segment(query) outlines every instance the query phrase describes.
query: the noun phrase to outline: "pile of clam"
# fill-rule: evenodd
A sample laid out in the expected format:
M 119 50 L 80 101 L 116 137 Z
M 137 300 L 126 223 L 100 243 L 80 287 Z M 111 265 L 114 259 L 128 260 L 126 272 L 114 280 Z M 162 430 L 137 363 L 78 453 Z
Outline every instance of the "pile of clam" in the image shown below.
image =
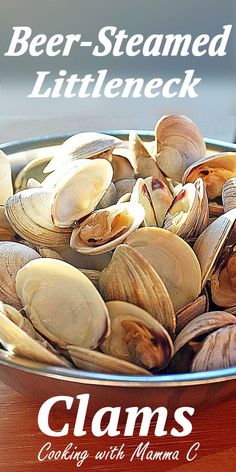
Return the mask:
M 213 370 L 236 365 L 236 154 L 230 153 L 211 155 L 196 125 L 185 116 L 165 116 L 156 124 L 154 141 L 145 142 L 134 132 L 130 133 L 129 142 L 105 134 L 88 132 L 75 135 L 56 148 L 53 158 L 34 159 L 20 172 L 12 186 L 10 162 L 4 154 L 0 154 L 0 340 L 0 355 L 22 365 L 49 365 L 100 372 L 132 375 Z

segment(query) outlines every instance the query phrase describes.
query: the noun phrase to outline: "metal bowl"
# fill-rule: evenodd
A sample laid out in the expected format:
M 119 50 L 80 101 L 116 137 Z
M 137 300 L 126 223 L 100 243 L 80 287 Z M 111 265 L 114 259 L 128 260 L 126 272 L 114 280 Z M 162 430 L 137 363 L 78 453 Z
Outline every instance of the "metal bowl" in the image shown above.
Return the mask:
M 104 406 L 120 406 L 124 408 L 132 406 L 156 408 L 160 404 L 172 411 L 180 406 L 207 407 L 230 398 L 236 393 L 236 367 L 214 371 L 172 375 L 156 375 L 149 377 L 100 374 L 82 371 L 51 367 L 26 361 L 23 367 L 3 356 L 0 360 L 0 379 L 14 389 L 30 397 L 41 401 L 56 395 L 67 395 L 74 396 L 85 393 L 90 393 L 90 415 Z M 37 157 L 51 157 L 56 147 L 70 136 L 48 136 L 41 138 L 34 138 L 24 141 L 9 143 L 0 146 L 8 156 L 11 162 L 14 177 L 16 177 L 20 170 L 29 162 Z M 218 152 L 231 151 L 236 152 L 236 145 L 206 138 L 206 143 L 209 150 Z M 145 142 L 153 139 L 153 133 L 146 131 L 138 131 Z M 128 131 L 109 131 L 109 134 L 113 134 L 124 139 L 128 138 Z

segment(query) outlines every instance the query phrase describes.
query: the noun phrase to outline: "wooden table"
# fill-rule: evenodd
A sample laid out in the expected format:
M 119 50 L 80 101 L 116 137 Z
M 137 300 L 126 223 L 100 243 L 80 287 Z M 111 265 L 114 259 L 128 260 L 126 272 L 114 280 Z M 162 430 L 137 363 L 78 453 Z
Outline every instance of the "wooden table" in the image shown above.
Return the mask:
M 197 472 L 201 471 L 208 472 L 236 472 L 236 398 L 224 404 L 205 411 L 196 412 L 192 422 L 193 430 L 191 434 L 184 438 L 174 438 L 168 435 L 162 438 L 158 438 L 151 434 L 146 438 L 140 438 L 137 431 L 133 437 L 127 439 L 122 435 L 115 438 L 104 437 L 100 439 L 94 437 L 90 432 L 82 438 L 74 438 L 73 433 L 73 418 L 68 419 L 62 412 L 55 410 L 53 417 L 53 428 L 60 430 L 66 419 L 70 426 L 70 432 L 68 436 L 63 438 L 48 438 L 40 432 L 37 423 L 38 411 L 41 405 L 22 396 L 0 383 L 0 424 L 1 428 L 0 439 L 0 472 L 4 472 L 63 471 L 83 470 L 96 471 L 150 471 Z M 88 450 L 89 456 L 80 467 L 76 467 L 76 461 L 47 461 L 39 462 L 37 458 L 39 452 L 43 445 L 51 440 L 53 450 L 63 450 L 68 443 L 72 442 L 73 446 L 77 445 L 78 450 Z M 139 443 L 150 441 L 149 449 L 169 451 L 179 450 L 179 461 L 145 460 L 136 459 L 129 461 Z M 103 450 L 108 451 L 110 447 L 115 445 L 120 447 L 124 443 L 125 456 L 124 460 L 95 460 L 96 451 Z M 186 462 L 186 452 L 195 442 L 200 442 L 200 446 L 197 459 L 192 462 Z

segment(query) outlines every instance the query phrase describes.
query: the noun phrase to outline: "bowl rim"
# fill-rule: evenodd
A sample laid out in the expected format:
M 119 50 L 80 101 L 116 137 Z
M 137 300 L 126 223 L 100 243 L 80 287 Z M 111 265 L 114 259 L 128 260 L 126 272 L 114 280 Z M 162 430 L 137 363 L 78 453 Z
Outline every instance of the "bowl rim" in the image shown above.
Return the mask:
M 1 365 L 44 377 L 48 377 L 64 381 L 94 385 L 98 385 L 122 387 L 178 387 L 211 383 L 216 383 L 231 380 L 236 380 L 236 367 L 225 368 L 211 371 L 175 374 L 168 374 L 154 375 L 149 377 L 108 374 L 69 369 L 58 367 L 48 366 L 37 368 L 19 365 L 12 360 L 0 359 L 0 365 Z M 21 140 L 0 144 L 0 148 L 8 155 L 10 155 L 29 150 L 37 149 L 39 147 L 44 147 L 56 145 L 75 134 L 75 132 L 71 133 L 50 135 L 39 137 L 33 137 Z M 204 137 L 206 144 L 210 147 L 212 146 L 220 152 L 236 152 L 236 144 Z M 98 132 L 124 137 L 128 135 L 130 130 L 103 130 Z M 154 137 L 154 132 L 147 130 L 135 130 L 140 136 L 150 138 Z

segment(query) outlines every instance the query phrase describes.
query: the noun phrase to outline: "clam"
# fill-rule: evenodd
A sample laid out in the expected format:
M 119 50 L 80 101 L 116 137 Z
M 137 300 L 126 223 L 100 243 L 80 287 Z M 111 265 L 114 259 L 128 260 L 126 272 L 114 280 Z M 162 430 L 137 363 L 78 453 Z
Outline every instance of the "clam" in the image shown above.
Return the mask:
M 236 178 L 232 178 L 228 180 L 227 180 L 223 186 L 222 192 L 222 196 L 224 211 L 226 212 L 232 209 L 236 209 Z M 235 158 L 236 160 L 236 155 Z
M 29 185 L 30 180 L 30 187 L 41 186 L 41 182 L 43 181 L 45 177 L 43 173 L 44 168 L 48 163 L 50 159 L 49 157 L 42 157 L 40 156 L 26 164 L 23 168 L 18 174 L 14 182 L 14 187 L 16 192 L 26 189 Z
M 90 348 L 96 348 L 104 339 L 107 335 L 109 330 L 109 324 L 108 311 L 104 302 L 95 287 L 85 275 L 77 269 L 62 261 L 51 259 L 38 259 L 29 263 L 18 271 L 16 279 L 16 289 L 25 311 L 32 324 L 37 331 L 58 346 L 64 349 L 69 345 Z
M 134 167 L 135 172 L 137 176 L 143 178 L 147 177 L 152 176 L 160 180 L 165 180 L 164 175 L 158 167 L 154 158 L 152 157 L 139 136 L 135 132 L 131 132 L 129 136 L 129 144 L 130 154 Z
M 164 222 L 164 228 L 174 233 L 183 238 L 191 238 L 195 232 L 195 228 L 198 222 L 199 214 L 199 199 L 197 190 L 194 184 L 186 184 L 177 195 L 174 200 L 166 215 Z
M 114 147 L 122 145 L 122 141 L 114 136 L 93 132 L 84 132 L 75 135 L 67 139 L 58 149 L 55 154 L 55 155 L 44 170 L 45 173 L 50 172 L 61 167 L 63 165 L 70 161 L 81 159 L 85 159 L 101 155 L 107 151 L 111 151 Z
M 0 307 L 0 341 L 3 345 L 11 354 L 13 353 L 24 358 L 55 366 L 68 367 L 71 365 L 65 358 L 47 349 L 39 342 L 19 326 L 16 322 L 16 316 L 14 317 L 14 321 L 6 315 L 5 308 L 2 304 Z M 14 360 L 14 356 L 12 359 Z
M 171 299 L 176 312 L 197 298 L 201 290 L 201 272 L 199 263 L 193 251 L 185 241 L 167 230 L 159 228 L 139 228 L 125 240 L 125 244 L 131 246 L 143 256 L 153 267 L 165 285 Z
M 186 169 L 192 164 L 197 162 L 205 156 L 206 150 L 206 146 L 202 137 L 196 125 L 188 118 L 184 116 L 170 115 L 161 118 L 157 123 L 155 128 L 156 146 L 156 161 L 158 166 L 165 175 L 180 182 Z
M 202 346 L 200 350 L 195 356 L 193 360 L 191 372 L 205 371 L 209 370 L 213 370 L 231 367 L 236 365 L 236 328 L 235 324 L 233 324 L 222 328 L 214 332 L 207 337 Z
M 107 354 L 112 355 L 117 358 L 128 361 L 149 369 L 155 368 L 161 370 L 167 366 L 173 354 L 173 343 L 168 333 L 160 323 L 144 310 L 136 306 L 126 302 L 120 301 L 109 301 L 107 306 L 111 323 L 111 330 L 110 334 L 100 347 L 103 352 Z
M 203 231 L 194 244 L 193 249 L 200 263 L 202 274 L 202 286 L 204 286 L 207 281 L 210 277 L 214 269 L 215 264 L 234 226 L 236 217 L 236 209 L 234 209 L 222 215 L 212 223 Z
M 3 205 L 0 205 L 0 240 L 3 241 L 15 241 L 15 237 L 16 235 L 9 222 L 6 217 Z
M 211 288 L 212 298 L 215 304 L 222 307 L 232 307 L 236 305 L 236 245 L 228 250 L 223 256 L 221 261 L 217 269 L 211 278 Z
M 193 237 L 198 237 L 206 228 L 209 224 L 209 211 L 208 200 L 205 183 L 204 182 L 201 178 L 198 178 L 195 182 L 194 184 L 197 190 L 199 199 L 199 214 L 197 223 L 194 232 Z
M 110 185 L 107 189 L 105 193 L 99 202 L 95 209 L 97 210 L 99 209 L 103 209 L 113 205 L 116 203 L 116 188 L 113 182 L 112 181 Z
M 149 227 L 153 226 L 157 226 L 157 222 L 154 210 L 152 203 L 150 194 L 148 190 L 147 185 L 144 179 L 140 178 L 139 178 L 136 183 L 134 187 L 132 192 L 130 201 L 133 203 L 137 203 L 142 205 L 145 211 L 144 220 L 144 224 Z
M 112 168 L 110 163 L 104 159 L 88 160 L 82 160 L 78 162 L 76 168 L 72 168 L 70 172 L 66 173 L 65 178 L 60 180 L 54 189 L 52 207 L 52 218 L 55 225 L 59 227 L 69 227 L 76 221 L 86 216 L 92 211 L 93 211 L 105 193 L 111 182 L 112 178 Z
M 81 369 L 103 373 L 115 374 L 138 375 L 151 375 L 148 371 L 141 367 L 131 363 L 100 352 L 79 347 L 73 346 L 68 346 L 68 352 L 76 366 Z
M 82 254 L 73 249 L 69 246 L 62 247 L 56 248 L 58 253 L 64 261 L 76 268 L 80 269 L 96 270 L 100 271 L 107 267 L 110 262 L 112 257 L 112 253 L 111 251 L 101 254 L 93 254 L 93 258 L 86 254 Z
M 115 182 L 116 192 L 116 197 L 117 203 L 120 198 L 128 193 L 131 193 L 136 183 L 136 180 L 132 178 L 133 179 L 122 179 L 118 181 Z
M 183 177 L 183 183 L 190 182 L 194 182 L 199 176 L 203 179 L 206 185 L 206 188 L 209 199 L 213 200 L 217 197 L 221 196 L 224 183 L 231 178 L 236 176 L 236 153 L 225 153 L 207 157 L 202 159 L 189 167 L 186 171 Z
M 129 150 L 125 149 L 117 148 L 112 152 L 112 156 L 111 163 L 113 170 L 113 182 L 115 182 L 122 179 L 130 179 L 134 178 L 134 169 L 132 165 L 128 156 L 129 156 Z
M 199 296 L 195 301 L 190 303 L 186 306 L 184 307 L 176 313 L 176 319 L 177 325 L 176 330 L 178 334 L 190 321 L 191 321 L 196 318 L 200 315 L 204 314 L 207 310 L 207 300 L 206 295 L 202 294 L 204 295 Z
M 4 152 L 0 150 L 0 205 L 3 205 L 8 198 L 13 194 L 13 190 L 11 174 L 11 168 L 9 159 L 7 157 Z
M 5 212 L 8 220 L 15 231 L 24 239 L 35 245 L 50 247 L 63 246 L 69 243 L 71 231 L 70 229 L 62 229 L 55 226 L 52 221 L 51 216 L 51 203 L 52 195 L 51 191 L 40 188 L 24 190 L 14 195 L 8 199 L 5 205 Z
M 126 301 L 136 305 L 145 310 L 161 323 L 171 334 L 174 334 L 176 322 L 172 303 L 168 294 L 166 287 L 154 269 L 144 257 L 131 247 L 124 244 L 117 246 L 111 261 L 107 268 L 103 270 L 99 279 L 100 290 L 103 297 L 106 301 L 116 300 L 121 301 Z
M 189 322 L 183 329 L 176 338 L 174 344 L 175 354 L 184 346 L 199 337 L 213 332 L 227 325 L 236 324 L 236 319 L 233 315 L 223 311 L 212 311 L 201 315 Z
M 129 203 L 120 203 L 102 210 L 98 210 L 94 212 L 83 221 L 77 228 L 73 230 L 70 244 L 72 248 L 83 254 L 101 254 L 115 248 L 117 245 L 121 244 L 128 235 L 140 226 L 144 218 L 144 210 L 141 205 L 128 202 Z
M 28 247 L 18 243 L 14 242 L 0 242 L 0 300 L 16 308 L 22 308 L 21 302 L 17 294 L 15 287 L 15 281 L 18 270 L 24 266 L 30 261 L 34 259 L 40 258 L 40 255 L 34 250 Z
M 168 187 L 164 181 L 159 180 L 154 177 L 146 177 L 145 181 L 151 200 L 157 222 L 157 226 L 162 227 L 164 222 L 164 219 L 166 215 L 167 211 L 171 205 L 173 200 L 173 197 Z

